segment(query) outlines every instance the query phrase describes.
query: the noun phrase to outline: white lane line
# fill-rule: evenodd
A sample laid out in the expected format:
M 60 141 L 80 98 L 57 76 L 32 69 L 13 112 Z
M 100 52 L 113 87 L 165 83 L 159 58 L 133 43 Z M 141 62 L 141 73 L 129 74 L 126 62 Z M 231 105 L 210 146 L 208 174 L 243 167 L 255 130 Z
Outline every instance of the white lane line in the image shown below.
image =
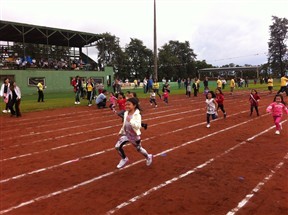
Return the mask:
M 50 193 L 33 199 L 25 202 L 23 202 L 15 206 L 13 206 L 7 209 L 0 211 L 0 214 L 3 214 L 33 203 L 50 198 L 54 196 L 59 195 L 86 185 L 92 183 L 96 181 L 104 178 L 108 176 L 112 175 L 117 172 L 122 171 L 130 167 L 138 164 L 146 160 L 142 159 L 130 164 L 119 170 L 115 170 L 96 177 L 85 181 L 67 188 Z M 154 158 L 160 156 L 164 153 L 167 153 L 183 147 L 190 144 L 201 140 L 211 136 L 216 135 L 223 132 L 234 128 L 247 123 L 254 120 L 255 119 L 250 119 L 250 120 L 232 126 L 215 132 L 201 138 L 200 138 L 190 141 L 184 143 L 179 146 L 174 147 L 168 150 L 163 151 L 153 156 Z M 224 153 L 228 153 L 241 145 L 241 143 L 237 145 L 224 152 Z M 273 126 L 263 132 L 258 133 L 260 134 L 255 135 L 255 137 L 261 135 L 261 134 L 266 132 L 274 127 L 275 126 Z M 211 159 L 210 159 L 203 164 L 198 166 L 198 168 L 203 166 L 206 163 L 211 163 Z M 249 138 L 250 141 L 253 138 Z
M 242 145 L 243 145 L 261 135 L 265 133 L 274 128 L 274 126 L 271 126 L 271 127 L 255 135 L 227 150 L 213 158 L 210 159 L 185 173 L 173 178 L 166 181 L 144 192 L 139 195 L 135 196 L 127 201 L 120 204 L 114 208 L 108 211 L 106 214 L 112 214 L 121 209 L 146 196 L 147 196 L 153 192 L 154 192 L 185 177 L 195 172 L 200 169 L 201 169 L 215 161 L 215 160 L 220 158 L 234 150 Z M 188 142 L 184 144 L 182 144 L 183 146 L 191 143 Z
M 29 133 L 20 135 L 16 137 L 16 138 L 27 137 L 37 135 L 50 133 L 62 131 L 73 129 L 75 129 L 87 126 L 88 125 L 84 123 L 84 124 L 79 125 L 75 126 L 66 127 L 58 129 L 44 131 L 38 132 L 33 132 L 33 131 Z M 167 115 L 168 116 L 173 116 L 185 113 L 193 112 L 201 110 L 199 109 L 193 109 L 195 110 L 190 110 L 177 113 L 175 113 Z M 16 136 L 12 136 L 2 140 L 6 141 L 15 139 L 15 137 Z M 158 113 L 151 113 L 151 115 L 155 114 L 159 115 L 161 112 L 156 112 Z M 158 118 L 162 118 L 165 116 L 161 116 L 159 117 L 154 117 L 150 119 Z M 166 110 L 162 112 L 164 112 L 171 112 L 171 110 Z M 117 121 L 117 119 L 114 119 L 110 121 Z M 106 122 L 108 122 L 107 120 Z
M 56 150 L 65 148 L 70 146 L 74 146 L 80 144 L 90 142 L 104 138 L 108 137 L 112 135 L 116 135 L 119 133 L 113 133 L 115 134 L 111 134 L 94 138 L 88 139 L 83 141 L 71 143 L 48 149 L 43 150 L 41 151 L 33 152 L 25 154 L 19 155 L 12 157 L 7 158 L 0 160 L 0 162 L 4 162 L 10 160 L 26 157 L 38 154 Z M 200 110 L 201 109 L 194 109 L 196 110 L 192 110 L 179 113 L 175 113 L 167 115 L 155 117 L 153 119 L 165 118 L 166 117 L 172 116 L 179 115 L 182 113 L 186 114 Z M 111 128 L 115 127 L 119 127 L 119 125 L 113 125 L 115 126 L 110 126 L 94 129 L 94 131 L 97 130 L 102 130 Z M 175 119 L 177 120 L 165 121 L 165 123 L 176 121 L 179 121 L 179 119 Z M 84 132 L 83 132 L 79 132 L 77 133 L 84 134 Z M 43 140 L 39 140 L 42 142 L 43 142 Z M 194 116 L 191 117 L 195 117 L 195 114 Z M 51 138 L 48 138 L 48 139 L 52 139 Z M 91 130 L 88 131 L 91 132 Z M 61 137 L 65 135 L 60 136 Z M 56 138 L 52 138 L 53 139 L 55 139 Z
M 271 173 L 267 175 L 262 181 L 258 183 L 254 189 L 248 194 L 247 194 L 243 200 L 238 203 L 237 207 L 234 208 L 227 213 L 227 215 L 233 215 L 235 214 L 247 204 L 252 197 L 254 197 L 254 195 L 260 191 L 260 190 L 272 177 L 284 164 L 286 159 L 287 161 L 288 157 L 288 152 L 283 158 L 283 160 L 276 165 L 274 169 L 269 172 Z
M 86 117 L 86 118 L 94 120 L 92 119 L 96 117 L 98 118 L 96 119 L 100 118 L 98 117 L 105 118 L 109 116 L 103 116 L 103 113 L 108 113 L 110 112 L 108 109 L 103 112 L 104 110 L 101 112 L 92 112 L 91 114 L 91 110 L 89 111 L 88 110 L 86 111 L 80 112 L 82 113 L 80 114 L 85 114 Z M 59 117 L 68 116 L 68 117 L 65 118 L 65 120 L 69 119 L 70 118 L 75 118 L 75 114 L 79 112 L 74 112 L 65 114 L 60 114 L 57 116 L 50 116 L 52 115 L 45 116 L 42 118 L 40 119 L 42 120 L 45 118 L 53 118 L 45 120 L 45 122 L 54 121 L 58 121 L 59 119 Z M 34 117 L 33 119 L 29 118 L 30 119 L 25 119 L 21 121 L 26 121 L 29 120 L 29 122 L 27 123 L 23 123 L 20 125 L 27 125 L 25 124 L 31 125 L 31 120 L 34 120 Z M 11 129 L 9 129 L 9 125 L 3 132 L 3 133 L 7 133 L 11 132 Z M 166 108 L 168 107 L 163 106 L 163 109 L 167 109 L 168 110 L 163 110 L 163 112 L 170 112 L 174 110 L 168 109 Z M 50 125 L 39 125 L 41 126 L 37 126 L 37 128 L 41 127 L 52 126 Z M 193 100 L 189 100 L 189 102 L 194 104 L 197 101 Z M 75 120 L 73 121 L 67 121 L 70 122 L 79 122 L 79 120 Z M 180 106 L 182 106 L 179 104 L 177 105 L 173 105 L 173 107 Z M 180 100 L 176 100 L 176 101 L 180 101 L 185 99 L 178 99 Z M 89 116 L 93 116 L 93 118 L 89 118 Z M 151 115 L 156 114 L 154 113 L 150 113 Z M 17 122 L 18 122 L 22 120 L 17 120 Z M 88 112 L 90 112 L 87 114 L 84 113 Z M 18 126 L 20 124 L 19 122 Z M 66 125 L 66 120 L 65 122 Z M 68 115 L 72 115 L 70 116 Z M 19 130 L 18 128 L 17 130 Z
M 112 148 L 109 148 L 111 149 L 102 150 L 102 151 L 87 155 L 70 160 L 52 166 L 46 167 L 28 172 L 29 173 L 25 173 L 8 178 L 0 180 L 0 184 L 25 177 L 29 175 L 30 175 L 60 167 L 71 163 L 74 162 L 93 157 L 116 149 Z M 201 122 L 203 123 L 199 123 L 186 127 L 185 127 L 164 133 L 151 137 L 143 139 L 142 142 L 144 142 L 153 139 L 171 134 L 171 132 L 174 133 L 188 129 L 207 123 L 205 122 Z M 82 141 L 83 142 L 87 142 L 92 141 L 103 138 L 108 137 L 112 135 L 116 135 L 119 133 L 113 133 L 115 134 L 111 134 L 104 136 L 91 139 Z M 38 154 L 41 152 L 36 152 L 28 154 L 25 156 Z M 178 121 L 182 119 L 177 119 L 175 120 L 171 120 L 170 122 L 174 121 Z M 66 147 L 73 145 L 73 143 L 65 146 Z M 74 145 L 77 144 L 82 143 L 77 141 Z M 17 159 L 14 157 L 10 158 L 13 159 Z M 56 147 L 55 150 L 60 148 Z M 63 148 L 63 145 L 59 147 Z M 239 113 L 246 112 L 244 111 L 243 111 Z M 236 115 L 239 114 L 240 113 L 234 114 Z M 199 137 L 198 139 L 194 140 L 198 141 Z M 200 139 L 203 138 L 202 136 Z M 207 137 L 209 136 L 208 134 Z
M 92 129 L 84 131 L 78 132 L 74 132 L 72 133 L 49 138 L 43 139 L 38 140 L 24 144 L 10 145 L 7 147 L 4 148 L 6 149 L 11 148 L 15 148 L 21 146 L 32 145 L 36 143 L 42 143 L 46 141 L 49 141 L 63 138 L 68 137 L 79 135 L 81 135 L 97 131 L 102 129 L 104 128 L 95 128 L 97 129 Z M 145 121 L 151 120 L 154 119 L 164 118 L 170 115 L 163 115 L 159 117 L 154 117 L 146 118 Z M 152 113 L 151 115 L 156 114 L 158 115 L 162 113 L 166 113 L 171 111 L 171 109 L 168 111 L 161 111 L 156 113 Z M 200 109 L 196 109 L 192 111 L 195 111 L 204 109 L 206 108 L 202 108 Z M 150 127 L 158 125 L 159 124 L 155 124 L 150 126 L 148 127 Z M 107 122 L 116 121 L 114 120 L 108 120 L 110 121 L 105 121 Z M 192 117 L 201 115 L 202 114 L 197 114 L 199 115 L 195 115 Z M 174 110 L 178 110 L 179 112 L 179 109 L 172 109 Z M 106 128 L 111 128 L 109 127 L 103 127 Z M 238 106 L 242 106 L 244 105 L 240 105 Z M 30 155 L 32 154 L 28 154 L 28 156 Z M 2 161 L 1 159 L 0 162 Z M 185 111 L 184 113 L 186 113 Z M 149 113 L 148 115 L 150 115 Z M 114 125 L 113 127 L 115 127 Z M 21 157 L 23 157 L 22 155 Z

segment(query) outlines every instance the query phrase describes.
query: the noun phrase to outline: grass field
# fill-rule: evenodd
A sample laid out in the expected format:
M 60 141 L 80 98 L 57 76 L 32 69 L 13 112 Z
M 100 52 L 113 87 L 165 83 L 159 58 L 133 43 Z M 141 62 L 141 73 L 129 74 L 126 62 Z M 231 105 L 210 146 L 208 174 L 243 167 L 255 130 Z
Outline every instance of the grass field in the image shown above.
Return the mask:
M 38 103 L 37 100 L 38 96 L 37 92 L 31 95 L 22 95 L 21 106 L 21 112 L 31 112 L 58 108 L 69 107 L 74 104 L 75 96 L 72 90 L 70 91 L 72 92 L 47 93 L 44 92 L 44 97 L 45 103 Z M 186 93 L 184 87 L 178 89 L 178 84 L 175 82 L 170 82 L 171 90 L 172 95 L 178 95 Z M 136 92 L 139 98 L 148 98 L 150 94 L 144 94 L 142 87 L 137 89 L 124 89 L 123 92 L 132 91 Z M 250 89 L 254 88 L 261 90 L 267 90 L 267 84 L 250 84 L 248 88 Z M 274 92 L 280 88 L 280 84 L 279 80 L 274 81 Z M 210 81 L 209 84 L 210 89 L 213 90 L 216 88 L 216 81 Z M 228 82 L 223 92 L 229 92 L 230 88 L 229 87 L 229 82 Z M 4 107 L 4 104 L 2 100 L 0 101 L 1 111 Z M 203 83 L 201 83 L 200 88 L 200 93 L 204 92 L 203 91 Z M 247 88 L 236 88 L 235 91 L 246 90 Z M 79 105 L 83 106 L 87 105 L 86 100 Z M 111 87 L 105 90 L 112 91 Z M 162 83 L 160 83 L 160 90 L 162 87 Z M 2 111 L 0 114 L 3 114 Z

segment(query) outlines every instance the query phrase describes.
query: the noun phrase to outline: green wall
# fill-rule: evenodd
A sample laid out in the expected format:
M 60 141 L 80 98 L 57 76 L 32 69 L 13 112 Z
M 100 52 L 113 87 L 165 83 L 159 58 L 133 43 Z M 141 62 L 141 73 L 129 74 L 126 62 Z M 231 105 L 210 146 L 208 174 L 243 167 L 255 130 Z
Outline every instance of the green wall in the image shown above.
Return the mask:
M 4 77 L 8 77 L 14 76 L 14 80 L 21 89 L 22 94 L 34 94 L 38 89 L 34 86 L 28 86 L 28 78 L 45 78 L 45 85 L 48 87 L 44 90 L 48 93 L 51 92 L 62 92 L 73 91 L 73 87 L 71 85 L 71 78 L 77 76 L 77 75 L 86 79 L 90 77 L 97 78 L 102 78 L 104 86 L 107 87 L 107 78 L 111 78 L 111 84 L 113 81 L 113 67 L 105 67 L 105 71 L 84 71 L 80 70 L 78 71 L 70 70 L 72 71 L 62 70 L 46 70 L 38 69 L 16 70 L 0 70 L 0 74 L 2 85 Z

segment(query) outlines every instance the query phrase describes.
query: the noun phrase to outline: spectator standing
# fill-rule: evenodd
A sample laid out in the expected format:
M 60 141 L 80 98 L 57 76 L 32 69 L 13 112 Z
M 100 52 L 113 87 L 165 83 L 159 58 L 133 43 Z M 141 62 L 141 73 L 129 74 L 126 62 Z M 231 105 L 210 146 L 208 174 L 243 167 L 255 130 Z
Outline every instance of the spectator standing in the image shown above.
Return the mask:
M 82 84 L 82 82 L 79 76 L 76 76 L 75 81 L 71 83 L 75 84 L 72 86 L 74 86 L 75 98 L 75 104 L 80 104 L 80 99 Z
M 208 77 L 205 77 L 205 80 L 203 82 L 204 86 L 204 90 L 210 87 L 207 85 L 209 84 L 208 81 Z
M 147 83 L 147 78 L 145 77 L 143 81 L 143 85 L 144 93 L 147 93 L 147 87 L 148 81 Z
M 21 93 L 20 89 L 16 84 L 16 82 L 11 82 L 10 86 L 9 97 L 11 98 L 9 104 L 9 108 L 11 112 L 11 116 L 21 117 L 20 108 L 21 97 Z M 14 107 L 15 105 L 15 109 L 14 111 Z
M 0 96 L 1 98 L 2 96 L 5 104 L 5 109 L 1 112 L 6 113 L 10 112 L 9 105 L 10 99 L 9 95 L 10 89 L 10 80 L 7 78 L 5 78 L 3 84 L 1 85 Z
M 218 77 L 217 82 L 217 88 L 221 90 L 222 88 L 222 82 L 220 78 L 221 77 Z
M 230 83 L 230 94 L 232 95 L 234 91 L 235 86 L 235 82 L 234 78 L 231 78 Z
M 268 85 L 268 88 L 269 94 L 272 94 L 273 88 L 273 78 L 271 77 L 269 77 L 267 81 Z
M 249 79 L 247 75 L 244 80 L 245 82 L 245 87 L 248 87 L 249 83 Z
M 224 91 L 226 84 L 226 80 L 224 78 L 220 81 L 222 81 L 222 88 Z
M 152 86 L 153 90 L 152 91 L 156 93 L 159 97 L 161 100 L 161 96 L 159 92 L 159 83 L 156 78 L 155 80 L 154 78 L 153 87 Z
M 38 97 L 38 102 L 44 102 L 44 89 L 45 87 L 43 82 L 39 82 L 37 85 Z

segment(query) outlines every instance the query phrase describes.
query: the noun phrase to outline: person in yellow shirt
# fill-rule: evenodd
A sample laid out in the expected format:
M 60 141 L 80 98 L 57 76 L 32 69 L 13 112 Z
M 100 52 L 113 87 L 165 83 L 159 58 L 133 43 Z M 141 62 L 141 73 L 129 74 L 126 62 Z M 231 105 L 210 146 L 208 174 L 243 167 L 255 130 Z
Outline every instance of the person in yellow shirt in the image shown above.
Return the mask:
M 234 78 L 231 78 L 230 83 L 230 93 L 232 96 L 235 86 L 235 82 Z
M 159 92 L 159 81 L 158 83 L 157 79 L 154 79 L 153 85 L 152 88 L 156 95 L 157 94 L 158 95 L 161 100 L 161 96 Z
M 288 92 L 286 91 L 288 91 L 287 87 L 288 79 L 285 75 L 284 73 L 282 77 L 281 78 L 280 85 L 280 89 L 277 93 L 277 94 L 284 93 L 285 91 L 286 95 L 287 96 L 288 96 Z
M 273 78 L 271 77 L 269 77 L 267 81 L 268 86 L 269 94 L 272 94 L 273 88 Z
M 39 82 L 37 85 L 38 95 L 38 102 L 44 102 L 44 94 L 43 90 L 44 90 L 43 82 Z
M 92 78 L 89 78 L 87 81 L 86 88 L 87 92 L 87 96 L 88 104 L 89 107 L 92 106 L 92 102 L 94 94 L 93 96 L 94 83 L 93 85 L 92 80 Z
M 222 88 L 222 82 L 220 78 L 221 77 L 218 77 L 217 82 L 217 88 L 221 90 Z

